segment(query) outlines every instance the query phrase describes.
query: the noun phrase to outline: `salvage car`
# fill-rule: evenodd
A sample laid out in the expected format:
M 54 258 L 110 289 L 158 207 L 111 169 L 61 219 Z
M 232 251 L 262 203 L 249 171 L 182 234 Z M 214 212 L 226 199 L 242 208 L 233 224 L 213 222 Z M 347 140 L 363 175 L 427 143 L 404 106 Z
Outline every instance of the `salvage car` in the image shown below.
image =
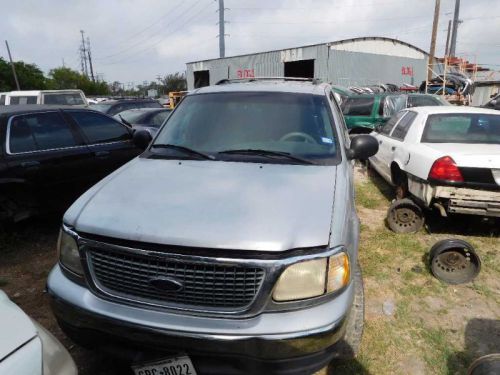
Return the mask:
M 170 108 L 163 108 L 159 109 L 153 108 L 143 108 L 139 109 L 135 109 L 127 110 L 112 117 L 122 122 L 126 125 L 131 127 L 133 131 L 142 130 L 147 130 L 153 137 L 171 112 Z
M 226 80 L 218 85 L 201 88 L 189 93 L 171 114 L 152 142 L 149 132 L 139 131 L 133 136 L 146 152 L 103 180 L 80 197 L 64 215 L 59 242 L 59 262 L 50 273 L 47 285 L 54 313 L 62 329 L 77 343 L 133 358 L 135 374 L 168 372 L 173 368 L 192 374 L 309 374 L 327 365 L 333 357 L 353 357 L 359 348 L 363 324 L 363 285 L 358 261 L 359 221 L 355 210 L 352 160 L 374 155 L 378 144 L 370 135 L 361 135 L 350 140 L 340 110 L 329 85 L 308 81 L 292 81 L 288 79 L 252 79 L 247 82 Z
M 370 165 L 387 181 L 396 187 L 396 194 L 399 199 L 409 195 L 425 208 L 437 208 L 442 215 L 463 214 L 500 217 L 500 114 L 494 110 L 466 107 L 443 106 L 441 107 L 421 107 L 400 111 L 381 128 L 371 134 L 379 141 L 379 152 L 368 160 Z
M 436 95 L 424 94 L 362 94 L 350 96 L 342 102 L 343 113 L 350 134 L 367 134 L 379 126 L 383 126 L 391 117 L 401 109 L 422 106 L 442 106 L 451 105 L 447 101 Z
M 54 336 L 38 323 L 31 319 L 0 290 L 0 375 L 10 375 L 14 374 L 25 375 L 77 375 L 77 370 L 75 364 L 67 350 Z
M 6 106 L 0 108 L 0 221 L 18 221 L 38 213 L 58 209 L 66 209 L 76 198 L 101 179 L 139 154 L 140 150 L 132 142 L 132 131 L 116 120 L 99 112 L 81 108 L 37 105 L 28 106 Z
M 161 104 L 157 100 L 151 99 L 117 99 L 115 100 L 108 100 L 100 102 L 97 104 L 93 104 L 91 108 L 106 114 L 110 116 L 113 116 L 127 110 L 141 108 L 163 108 Z

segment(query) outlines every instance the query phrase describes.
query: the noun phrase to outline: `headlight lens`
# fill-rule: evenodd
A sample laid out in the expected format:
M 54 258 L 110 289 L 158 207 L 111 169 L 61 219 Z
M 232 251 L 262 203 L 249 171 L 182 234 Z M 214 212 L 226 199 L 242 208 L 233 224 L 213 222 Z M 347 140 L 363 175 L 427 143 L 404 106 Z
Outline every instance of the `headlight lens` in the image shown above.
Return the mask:
M 294 264 L 290 266 L 283 272 L 278 281 L 273 295 L 273 299 L 279 302 L 299 300 L 320 296 L 326 293 L 334 292 L 344 287 L 349 281 L 349 260 L 346 253 L 341 252 L 328 258 L 315 259 Z
M 77 243 L 75 239 L 63 230 L 61 230 L 59 235 L 58 244 L 59 259 L 61 264 L 71 271 L 79 275 L 83 275 L 83 270 L 78 249 Z
M 328 273 L 327 284 L 327 292 L 333 292 L 338 290 L 342 288 L 348 284 L 350 276 L 350 270 L 349 259 L 346 253 L 342 252 L 329 257 Z

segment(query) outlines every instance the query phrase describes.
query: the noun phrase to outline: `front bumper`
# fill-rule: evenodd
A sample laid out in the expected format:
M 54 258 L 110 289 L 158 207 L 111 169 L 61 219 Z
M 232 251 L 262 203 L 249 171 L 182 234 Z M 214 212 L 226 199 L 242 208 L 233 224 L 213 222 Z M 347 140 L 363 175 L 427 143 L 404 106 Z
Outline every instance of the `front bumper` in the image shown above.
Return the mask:
M 52 299 L 52 308 L 62 328 L 76 341 L 85 337 L 95 346 L 132 348 L 135 356 L 138 350 L 171 353 L 184 352 L 191 356 L 201 374 L 256 373 L 264 370 L 268 373 L 305 374 L 319 369 L 335 356 L 335 344 L 343 337 L 346 317 L 352 304 L 354 288 L 352 284 L 333 300 L 307 309 L 285 312 L 264 313 L 254 317 L 242 319 L 201 317 L 119 304 L 98 298 L 88 290 L 65 277 L 57 264 L 49 276 L 47 287 Z M 227 369 L 221 368 L 221 363 L 227 364 Z

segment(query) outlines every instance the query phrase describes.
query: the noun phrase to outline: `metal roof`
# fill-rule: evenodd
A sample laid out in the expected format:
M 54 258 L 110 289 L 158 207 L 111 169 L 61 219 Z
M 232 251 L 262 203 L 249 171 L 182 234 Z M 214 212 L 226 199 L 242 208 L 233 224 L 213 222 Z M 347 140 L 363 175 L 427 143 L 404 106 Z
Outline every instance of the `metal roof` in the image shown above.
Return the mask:
M 290 49 L 299 48 L 305 48 L 310 47 L 321 46 L 325 45 L 330 46 L 359 41 L 376 40 L 390 41 L 391 42 L 401 44 L 418 51 L 422 53 L 427 56 L 429 55 L 427 52 L 415 46 L 403 41 L 397 39 L 385 37 L 371 36 L 373 37 L 360 37 L 340 40 L 338 41 L 329 42 L 313 44 L 301 46 L 290 47 L 272 50 L 251 53 L 231 56 L 227 56 L 222 58 L 216 58 L 200 60 L 188 62 L 185 64 L 192 64 L 196 63 L 227 59 L 231 58 L 249 56 L 256 55 L 264 53 L 277 52 Z

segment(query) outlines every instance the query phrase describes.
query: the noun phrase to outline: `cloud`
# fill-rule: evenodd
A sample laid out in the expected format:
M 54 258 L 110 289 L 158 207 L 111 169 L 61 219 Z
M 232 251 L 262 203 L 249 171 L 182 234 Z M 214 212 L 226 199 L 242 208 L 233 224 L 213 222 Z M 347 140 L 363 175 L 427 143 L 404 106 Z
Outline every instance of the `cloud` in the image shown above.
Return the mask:
M 78 70 L 80 65 L 78 49 L 81 40 L 80 29 L 84 30 L 91 40 L 95 72 L 104 74 L 105 80 L 140 83 L 145 80 L 154 80 L 156 76 L 185 70 L 185 62 L 218 57 L 218 25 L 217 0 L 108 0 L 64 1 L 59 0 L 19 1 L 0 0 L 3 18 L 0 24 L 0 35 L 9 41 L 15 59 L 36 63 L 45 71 L 62 64 L 63 58 L 66 65 Z M 380 36 L 395 37 L 428 51 L 434 8 L 434 0 L 250 0 L 225 0 L 226 12 L 226 56 L 319 43 L 360 36 Z M 476 57 L 478 62 L 494 64 L 500 63 L 500 43 L 496 39 L 500 17 L 500 2 L 489 0 L 462 1 L 461 18 L 464 22 L 460 25 L 457 51 Z M 442 0 L 437 47 L 439 55 L 444 52 L 448 19 L 453 17 L 454 0 Z M 0 48 L 0 56 L 6 57 L 5 48 Z

